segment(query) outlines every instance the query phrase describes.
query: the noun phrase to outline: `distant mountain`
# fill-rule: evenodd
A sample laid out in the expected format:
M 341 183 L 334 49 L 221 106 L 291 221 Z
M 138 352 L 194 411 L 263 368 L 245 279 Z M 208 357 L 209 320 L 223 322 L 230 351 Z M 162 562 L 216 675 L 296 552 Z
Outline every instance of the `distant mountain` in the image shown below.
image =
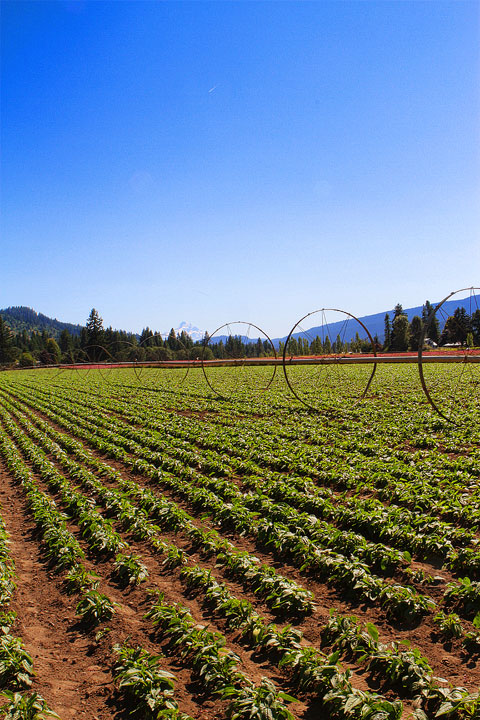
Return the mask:
M 480 295 L 475 295 L 470 298 L 446 301 L 442 306 L 441 311 L 438 316 L 440 331 L 442 331 L 447 317 L 453 314 L 457 307 L 464 307 L 469 315 L 480 307 Z M 329 324 L 328 333 L 332 343 L 340 333 L 344 342 L 349 342 L 355 335 L 357 331 L 361 339 L 367 338 L 367 334 L 357 322 L 352 319 L 349 323 L 344 338 L 345 325 L 343 321 Z M 385 315 L 388 313 L 392 322 L 394 313 L 392 309 L 383 312 L 357 318 L 365 325 L 373 338 L 377 334 L 381 342 L 384 338 Z M 318 335 L 322 338 L 322 326 L 314 326 L 303 332 L 294 333 L 293 338 L 306 337 L 311 341 Z M 422 305 L 413 308 L 403 309 L 409 321 L 416 315 L 422 316 Z M 285 342 L 287 336 L 272 340 L 277 349 L 279 341 Z M 438 301 L 431 305 L 436 306 Z M 325 336 L 325 326 L 323 332 Z
M 203 340 L 206 331 L 201 331 L 198 327 L 194 326 L 191 322 L 182 321 L 179 327 L 174 329 L 177 336 L 182 332 L 186 332 L 190 336 L 194 342 Z
M 22 306 L 15 306 L 0 310 L 0 315 L 9 326 L 14 333 L 18 334 L 26 330 L 29 334 L 34 331 L 41 332 L 46 330 L 50 337 L 58 338 L 63 330 L 66 329 L 73 335 L 79 335 L 83 326 L 64 322 L 51 318 L 28 307 Z

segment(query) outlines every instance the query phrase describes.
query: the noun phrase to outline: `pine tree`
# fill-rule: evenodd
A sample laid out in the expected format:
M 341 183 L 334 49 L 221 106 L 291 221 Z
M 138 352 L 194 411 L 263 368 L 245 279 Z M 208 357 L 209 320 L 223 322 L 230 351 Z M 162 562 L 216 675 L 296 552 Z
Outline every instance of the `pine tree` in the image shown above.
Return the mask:
M 471 322 L 472 330 L 474 345 L 478 347 L 480 344 L 480 309 L 478 309 L 471 315 Z
M 151 337 L 153 337 L 153 333 L 151 329 L 147 326 L 147 327 L 143 329 L 141 334 L 140 337 L 140 344 L 144 345 L 148 345 L 152 343 L 149 342 Z
M 87 353 L 89 361 L 98 361 L 104 358 L 105 353 L 103 352 L 101 347 L 104 341 L 104 334 L 103 321 L 98 312 L 94 307 L 92 309 L 86 323 L 87 343 Z
M 388 313 L 386 313 L 384 321 L 385 325 L 384 338 L 384 349 L 385 351 L 389 349 L 391 344 L 391 328 L 390 317 Z
M 439 322 L 437 317 L 434 313 L 434 308 L 427 299 L 422 309 L 422 319 L 427 328 L 426 331 L 426 337 L 428 338 L 437 344 L 439 344 L 440 340 L 440 335 Z
M 87 333 L 88 344 L 93 345 L 97 345 L 101 344 L 102 337 L 104 332 L 103 323 L 103 319 L 99 315 L 98 311 L 94 308 L 92 309 L 86 323 L 86 327 Z
M 408 350 L 409 344 L 409 324 L 407 315 L 400 313 L 395 316 L 395 317 L 392 323 L 391 344 L 391 349 L 400 352 Z
M 298 355 L 298 347 L 297 340 L 293 337 L 291 337 L 288 344 L 287 350 L 287 354 L 291 356 L 295 356 Z
M 59 344 L 62 353 L 66 353 L 70 352 L 73 348 L 73 342 L 72 337 L 68 329 L 65 329 L 60 333 Z
M 168 336 L 167 343 L 169 349 L 173 351 L 175 351 L 176 350 L 178 345 L 175 331 L 172 327 L 171 329 Z
M 15 346 L 13 334 L 9 326 L 8 326 L 0 315 L 0 364 L 8 364 L 14 361 L 17 355 L 17 350 Z
M 423 330 L 423 323 L 421 317 L 417 315 L 412 318 L 409 329 L 410 341 L 410 346 L 411 350 L 418 350 Z
M 472 332 L 471 318 L 464 307 L 457 307 L 453 315 L 447 318 L 440 340 L 441 344 L 450 343 L 460 343 L 463 345 L 466 343 L 467 335 Z

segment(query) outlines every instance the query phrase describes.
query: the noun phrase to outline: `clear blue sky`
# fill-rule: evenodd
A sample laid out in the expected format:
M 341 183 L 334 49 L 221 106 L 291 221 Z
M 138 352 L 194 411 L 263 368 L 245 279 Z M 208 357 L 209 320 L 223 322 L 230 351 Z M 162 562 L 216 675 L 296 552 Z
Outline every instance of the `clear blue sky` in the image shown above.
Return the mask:
M 480 284 L 480 4 L 476 2 L 124 2 L 27 2 L 2 0 L 2 217 L 0 307 L 23 304 L 62 320 L 83 323 L 93 305 L 108 325 L 138 331 L 147 325 L 161 331 L 187 320 L 208 331 L 225 322 L 243 318 L 261 326 L 272 336 L 286 334 L 299 317 L 319 307 L 338 307 L 359 315 L 380 312 L 401 301 L 405 307 L 439 299 L 456 288 Z

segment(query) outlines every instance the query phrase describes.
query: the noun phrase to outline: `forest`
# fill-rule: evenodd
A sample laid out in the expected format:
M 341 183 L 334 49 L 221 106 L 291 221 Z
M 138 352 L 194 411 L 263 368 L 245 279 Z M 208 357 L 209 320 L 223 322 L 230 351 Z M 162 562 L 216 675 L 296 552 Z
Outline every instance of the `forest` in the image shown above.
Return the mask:
M 70 364 L 92 362 L 134 362 L 180 360 L 218 359 L 248 357 L 266 357 L 275 353 L 269 340 L 253 339 L 249 341 L 239 336 L 231 335 L 208 344 L 208 334 L 200 341 L 195 341 L 184 331 L 177 334 L 173 328 L 166 334 L 161 334 L 146 327 L 138 334 L 103 326 L 103 320 L 96 309 L 92 308 L 85 325 L 80 327 L 54 321 L 58 326 L 44 324 L 43 330 L 12 329 L 0 314 L 0 365 L 27 367 L 38 365 Z M 460 345 L 470 347 L 480 347 L 480 310 L 476 309 L 470 316 L 463 307 L 458 307 L 441 328 L 438 319 L 432 312 L 432 306 L 427 300 L 420 316 L 414 316 L 410 322 L 400 303 L 395 306 L 392 317 L 385 315 L 384 338 L 374 336 L 373 343 L 358 334 L 348 340 L 337 335 L 334 340 L 327 334 L 322 337 L 291 337 L 286 353 L 297 356 L 351 353 L 386 352 L 417 351 L 426 326 L 430 346 Z M 284 344 L 280 340 L 275 350 L 280 356 L 283 352 Z M 60 325 L 65 325 L 57 338 L 53 336 Z

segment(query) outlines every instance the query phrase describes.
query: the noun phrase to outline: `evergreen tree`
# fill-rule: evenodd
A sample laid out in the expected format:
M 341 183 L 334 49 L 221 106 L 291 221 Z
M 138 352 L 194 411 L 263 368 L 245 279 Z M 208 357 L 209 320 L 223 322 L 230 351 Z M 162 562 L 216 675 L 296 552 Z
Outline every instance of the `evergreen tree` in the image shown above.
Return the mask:
M 298 354 L 298 346 L 296 338 L 292 337 L 291 337 L 288 344 L 287 350 L 287 354 L 293 356 L 299 355 Z
M 172 327 L 167 338 L 167 345 L 169 349 L 173 351 L 177 350 L 178 346 L 178 344 L 176 335 L 175 331 Z
M 0 364 L 9 364 L 13 362 L 17 355 L 17 350 L 15 346 L 13 334 L 9 326 L 8 326 L 0 315 Z
M 59 344 L 60 349 L 65 355 L 73 350 L 73 340 L 72 336 L 68 330 L 69 329 L 65 329 L 60 333 Z
M 184 348 L 190 350 L 193 346 L 193 341 L 190 335 L 184 330 L 183 329 L 179 337 L 180 341 Z
M 412 318 L 409 330 L 410 342 L 410 346 L 411 350 L 418 350 L 420 344 L 421 338 L 423 331 L 423 323 L 421 317 L 417 315 Z
M 80 348 L 84 348 L 89 344 L 88 339 L 88 333 L 86 328 L 82 327 L 80 335 Z
M 87 339 L 87 344 L 92 345 L 101 345 L 103 337 L 104 330 L 103 325 L 103 319 L 99 315 L 98 311 L 94 308 L 92 309 L 86 323 Z
M 229 335 L 225 343 L 225 347 L 226 353 L 228 358 L 235 358 L 235 359 L 243 357 L 246 353 L 245 352 L 245 346 L 240 336 L 234 335 L 236 336 Z
M 384 344 L 383 348 L 385 351 L 389 349 L 391 344 L 391 328 L 390 317 L 388 313 L 386 313 L 384 321 L 385 325 L 384 338 Z
M 353 352 L 357 353 L 361 351 L 361 340 L 358 332 L 356 332 L 355 338 L 352 338 L 349 344 L 349 348 L 351 352 Z
M 476 347 L 480 346 L 480 309 L 478 309 L 471 315 L 471 323 L 474 345 Z
M 144 345 L 145 346 L 151 344 L 149 339 L 153 338 L 153 332 L 147 325 L 147 327 L 143 329 L 141 334 L 140 337 L 140 344 Z
M 220 340 L 214 347 L 215 349 L 214 356 L 220 359 L 224 359 L 226 356 L 225 346 L 223 340 Z
M 440 341 L 442 345 L 448 343 L 460 343 L 463 345 L 466 343 L 467 335 L 472 332 L 471 319 L 464 307 L 457 307 L 453 315 L 447 318 L 441 337 Z
M 49 364 L 59 364 L 61 357 L 61 352 L 60 348 L 58 344 L 54 338 L 49 338 L 46 344 L 45 351 L 49 357 Z
M 456 333 L 457 341 L 461 342 L 462 345 L 466 343 L 467 335 L 472 332 L 471 319 L 467 311 L 464 307 L 458 307 L 454 312 L 453 317 L 455 322 L 456 328 Z
M 437 317 L 434 313 L 434 308 L 427 299 L 422 309 L 422 319 L 425 325 L 428 323 L 426 335 L 428 338 L 437 344 L 439 344 L 440 340 L 440 335 L 439 322 Z
M 395 351 L 400 351 L 400 352 L 408 350 L 409 344 L 409 324 L 407 315 L 400 313 L 394 317 L 392 324 L 391 343 L 391 349 Z

